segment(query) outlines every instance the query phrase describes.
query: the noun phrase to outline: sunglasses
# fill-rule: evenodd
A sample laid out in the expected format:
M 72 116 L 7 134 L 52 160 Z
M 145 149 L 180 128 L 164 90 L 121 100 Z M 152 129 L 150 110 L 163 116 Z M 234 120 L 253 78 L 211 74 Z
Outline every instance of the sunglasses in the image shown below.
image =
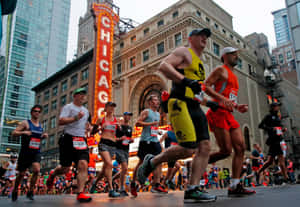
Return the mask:
M 41 111 L 39 110 L 33 110 L 33 112 L 41 113 Z

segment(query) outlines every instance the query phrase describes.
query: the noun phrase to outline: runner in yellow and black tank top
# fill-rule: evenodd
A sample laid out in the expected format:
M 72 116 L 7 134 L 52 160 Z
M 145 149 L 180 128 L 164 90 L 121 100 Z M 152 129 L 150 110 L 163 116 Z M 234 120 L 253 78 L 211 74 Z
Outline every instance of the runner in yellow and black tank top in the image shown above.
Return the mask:
M 191 88 L 187 87 L 182 84 L 177 84 L 173 82 L 170 98 L 168 102 L 168 110 L 169 118 L 173 126 L 175 134 L 179 144 L 184 147 L 189 148 L 196 148 L 201 140 L 208 140 L 209 138 L 208 127 L 206 117 L 201 108 L 199 102 L 194 100 L 195 95 Z M 192 61 L 190 65 L 182 69 L 177 69 L 177 71 L 184 75 L 187 78 L 193 80 L 197 80 L 202 83 L 205 79 L 205 71 L 203 63 L 200 59 L 194 52 L 190 47 L 188 49 L 192 57 Z

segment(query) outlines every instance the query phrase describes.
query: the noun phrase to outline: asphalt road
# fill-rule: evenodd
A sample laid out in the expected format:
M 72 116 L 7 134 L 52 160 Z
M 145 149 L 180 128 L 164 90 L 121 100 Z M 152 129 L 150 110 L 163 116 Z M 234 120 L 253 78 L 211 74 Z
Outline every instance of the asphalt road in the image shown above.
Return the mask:
M 172 191 L 165 195 L 159 195 L 151 193 L 139 193 L 138 197 L 134 198 L 129 196 L 125 198 L 108 198 L 107 194 L 93 194 L 93 202 L 81 204 L 76 201 L 76 195 L 57 195 L 35 196 L 35 201 L 29 201 L 24 196 L 20 196 L 17 202 L 13 202 L 9 199 L 5 197 L 0 198 L 0 207 L 13 206 L 25 206 L 36 207 L 47 206 L 56 207 L 79 206 L 83 206 L 87 207 L 91 206 L 112 207 L 166 207 L 198 206 L 205 207 L 211 207 L 215 206 L 220 207 L 262 207 L 300 207 L 300 185 L 285 185 L 287 186 L 264 187 L 259 187 L 255 188 L 256 194 L 248 197 L 232 198 L 227 197 L 227 190 L 210 190 L 209 192 L 218 196 L 218 201 L 211 203 L 183 204 L 183 191 Z

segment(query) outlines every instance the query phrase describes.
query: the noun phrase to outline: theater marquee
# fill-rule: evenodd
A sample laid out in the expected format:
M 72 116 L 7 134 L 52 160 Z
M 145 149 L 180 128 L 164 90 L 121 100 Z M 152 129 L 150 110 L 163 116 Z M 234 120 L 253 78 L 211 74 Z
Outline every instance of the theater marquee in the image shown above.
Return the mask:
M 95 74 L 94 97 L 94 101 L 93 122 L 103 115 L 104 106 L 107 101 L 111 101 L 112 91 L 112 70 L 113 48 L 113 43 L 114 29 L 119 20 L 119 16 L 115 14 L 111 8 L 104 4 L 93 4 L 93 10 L 95 17 L 95 23 L 96 29 L 94 53 L 95 69 Z

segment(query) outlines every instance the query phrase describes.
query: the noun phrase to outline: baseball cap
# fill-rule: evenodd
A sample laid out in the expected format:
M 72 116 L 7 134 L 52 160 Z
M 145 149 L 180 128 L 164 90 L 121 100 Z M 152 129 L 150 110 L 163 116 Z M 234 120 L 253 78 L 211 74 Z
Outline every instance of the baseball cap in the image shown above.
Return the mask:
M 87 93 L 85 88 L 79 88 L 74 90 L 73 95 L 80 94 L 78 93 L 82 93 L 86 94 Z
M 230 47 L 226 47 L 222 49 L 221 53 L 221 57 L 226 54 L 228 53 L 232 53 L 238 51 L 238 49 L 236 48 Z
M 192 30 L 189 34 L 189 37 L 196 35 L 204 34 L 208 37 L 212 36 L 211 35 L 211 33 L 210 29 L 206 28 L 200 28 Z
M 110 106 L 116 107 L 117 106 L 116 103 L 112 102 L 111 103 L 110 101 L 106 103 L 105 106 L 105 107 Z
M 134 114 L 131 112 L 124 112 L 123 115 L 127 115 L 132 116 Z

